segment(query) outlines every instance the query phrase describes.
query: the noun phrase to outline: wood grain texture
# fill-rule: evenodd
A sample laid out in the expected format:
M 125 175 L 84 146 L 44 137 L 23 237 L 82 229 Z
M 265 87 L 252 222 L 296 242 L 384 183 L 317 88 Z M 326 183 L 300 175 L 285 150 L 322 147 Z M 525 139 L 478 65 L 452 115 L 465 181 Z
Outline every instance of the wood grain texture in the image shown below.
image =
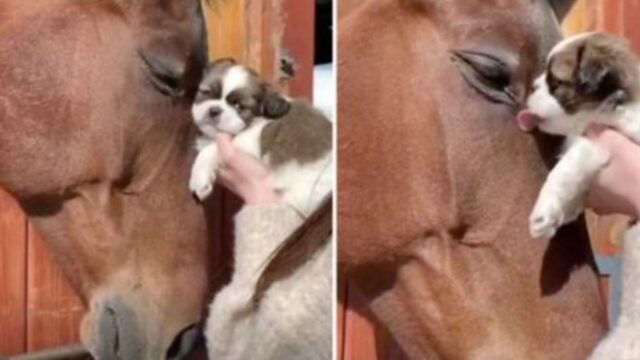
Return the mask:
M 210 54 L 211 59 L 230 57 L 255 69 L 270 80 L 277 80 L 279 60 L 279 49 L 282 37 L 281 0 L 267 1 L 241 0 L 226 0 L 204 8 L 209 32 Z
M 218 58 L 231 57 L 243 62 L 248 52 L 246 39 L 247 31 L 245 24 L 245 2 L 242 0 L 228 0 L 226 1 L 221 1 L 211 5 L 204 5 L 205 13 L 209 36 L 209 53 L 211 59 Z
M 79 300 L 58 268 L 52 261 L 46 246 L 40 237 L 30 225 L 28 231 L 28 245 L 27 308 L 27 351 L 37 350 L 79 342 L 79 326 L 84 310 Z
M 26 218 L 17 204 L 8 194 L 0 189 L 0 355 L 12 355 L 22 353 L 26 348 L 26 251 L 27 247 L 26 234 Z

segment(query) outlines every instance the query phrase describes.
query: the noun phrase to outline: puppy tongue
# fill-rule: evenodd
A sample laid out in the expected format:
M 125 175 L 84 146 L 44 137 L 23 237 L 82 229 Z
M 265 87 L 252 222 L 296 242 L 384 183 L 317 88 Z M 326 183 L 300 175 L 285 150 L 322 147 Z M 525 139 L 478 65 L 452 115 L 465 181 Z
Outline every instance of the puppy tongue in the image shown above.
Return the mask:
M 520 129 L 527 132 L 533 130 L 540 123 L 541 119 L 530 111 L 525 109 L 519 112 L 517 116 L 517 122 Z

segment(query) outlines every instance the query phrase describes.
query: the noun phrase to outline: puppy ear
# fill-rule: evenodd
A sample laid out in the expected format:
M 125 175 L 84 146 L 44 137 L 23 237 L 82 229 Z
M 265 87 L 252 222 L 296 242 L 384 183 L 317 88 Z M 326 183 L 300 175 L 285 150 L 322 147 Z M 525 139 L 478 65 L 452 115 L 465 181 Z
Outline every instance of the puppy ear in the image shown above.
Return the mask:
M 578 90 L 585 95 L 596 96 L 603 99 L 618 89 L 620 85 L 619 80 L 608 62 L 607 57 L 600 49 L 587 44 L 580 49 L 579 56 L 579 66 L 577 70 L 577 82 Z
M 595 59 L 587 59 L 580 64 L 578 75 L 577 83 L 579 91 L 585 94 L 596 94 L 605 80 L 609 75 L 609 70 L 604 63 Z
M 261 110 L 263 116 L 267 118 L 273 119 L 277 119 L 282 117 L 288 113 L 290 109 L 290 104 L 288 100 L 273 86 L 268 84 L 264 86 L 264 92 L 262 105 Z

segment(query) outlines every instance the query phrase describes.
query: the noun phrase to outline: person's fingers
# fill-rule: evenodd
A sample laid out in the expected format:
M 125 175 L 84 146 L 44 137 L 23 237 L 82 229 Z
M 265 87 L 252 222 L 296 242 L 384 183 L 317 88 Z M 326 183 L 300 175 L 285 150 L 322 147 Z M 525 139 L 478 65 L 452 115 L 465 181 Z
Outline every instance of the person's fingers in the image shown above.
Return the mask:
M 230 170 L 226 167 L 221 167 L 218 171 L 218 178 L 221 184 L 231 190 L 235 192 L 237 189 L 236 184 L 237 180 L 234 172 Z
M 218 133 L 216 136 L 216 143 L 218 144 L 218 148 L 220 157 L 223 161 L 230 159 L 232 157 L 235 150 L 232 142 L 233 138 L 231 135 L 224 133 Z

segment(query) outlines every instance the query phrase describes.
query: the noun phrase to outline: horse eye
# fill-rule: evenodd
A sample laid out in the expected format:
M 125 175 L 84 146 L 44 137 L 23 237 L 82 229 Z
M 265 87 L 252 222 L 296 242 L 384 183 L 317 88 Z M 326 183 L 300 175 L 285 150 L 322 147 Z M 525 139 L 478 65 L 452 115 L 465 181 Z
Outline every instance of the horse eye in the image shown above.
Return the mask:
M 509 67 L 503 62 L 497 58 L 487 54 L 480 53 L 469 51 L 454 51 L 452 54 L 452 61 L 457 65 L 468 84 L 492 101 L 513 105 L 517 103 L 517 96 L 511 88 L 513 84 L 512 78 Z
M 480 80 L 484 82 L 487 85 L 499 90 L 503 89 L 509 85 L 511 81 L 509 72 L 506 65 L 499 60 L 488 55 L 479 53 L 459 51 L 454 53 L 454 61 L 461 61 L 471 69 L 476 72 Z

